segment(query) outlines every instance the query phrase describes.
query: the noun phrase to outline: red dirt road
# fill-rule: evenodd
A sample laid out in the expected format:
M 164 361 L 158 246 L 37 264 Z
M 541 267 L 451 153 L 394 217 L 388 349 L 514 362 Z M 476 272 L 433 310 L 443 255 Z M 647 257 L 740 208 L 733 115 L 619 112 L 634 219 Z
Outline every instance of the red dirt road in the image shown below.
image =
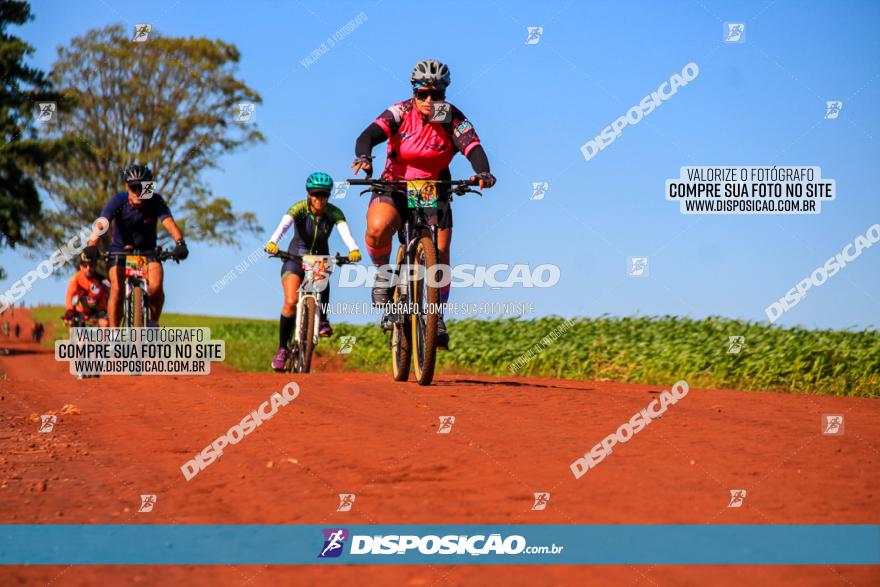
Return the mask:
M 305 375 L 241 374 L 220 367 L 207 377 L 108 377 L 76 381 L 46 347 L 0 338 L 0 346 L 17 352 L 0 358 L 0 523 L 303 523 L 335 525 L 365 523 L 880 523 L 880 401 L 692 388 L 685 398 L 577 481 L 568 465 L 650 402 L 662 386 L 607 383 L 466 376 L 440 377 L 432 388 L 390 382 L 390 376 L 334 372 Z M 64 566 L 0 568 L 0 584 L 94 585 L 119 583 L 204 585 L 297 584 L 459 585 L 464 584 L 555 585 L 613 584 L 625 585 L 880 585 L 878 567 L 682 566 L 382 566 L 362 567 L 199 566 L 129 567 Z M 301 395 L 188 483 L 182 476 L 181 465 L 293 379 L 300 385 Z M 830 413 L 846 415 L 843 436 L 822 436 L 821 416 Z M 61 414 L 52 433 L 38 433 L 39 415 L 59 411 L 70 403 L 78 413 Z M 137 513 L 141 493 L 157 494 L 157 505 L 152 513 Z M 535 491 L 552 493 L 546 511 L 531 511 Z M 337 512 L 339 492 L 358 496 L 351 512 Z M 727 508 L 731 489 L 747 490 L 742 508 Z M 440 416 L 456 416 L 450 434 L 436 434 Z M 18 313 L 24 337 L 31 327 Z

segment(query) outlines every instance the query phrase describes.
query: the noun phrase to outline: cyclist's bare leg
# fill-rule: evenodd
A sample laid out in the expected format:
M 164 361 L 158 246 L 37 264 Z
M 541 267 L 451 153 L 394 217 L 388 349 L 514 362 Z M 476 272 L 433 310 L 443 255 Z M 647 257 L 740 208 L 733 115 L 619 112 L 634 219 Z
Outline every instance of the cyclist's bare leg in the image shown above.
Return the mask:
M 438 255 L 438 262 L 442 264 L 450 265 L 450 255 L 452 236 L 452 227 L 438 229 L 437 233 Z M 443 313 L 441 309 L 440 316 L 441 322 L 439 327 L 438 338 L 438 345 L 442 348 L 448 347 L 448 334 L 445 333 L 446 328 L 443 319 Z M 440 289 L 439 302 L 442 308 L 448 301 L 451 284 L 447 284 Z
M 368 208 L 367 217 L 367 227 L 365 237 L 366 248 L 373 264 L 380 267 L 389 264 L 392 250 L 392 237 L 400 229 L 402 222 L 398 212 L 393 204 L 374 199 Z M 375 276 L 371 297 L 373 304 L 386 304 L 390 299 L 391 284 L 382 271 Z
M 367 227 L 365 237 L 365 244 L 374 264 L 383 265 L 389 262 L 392 244 L 392 236 L 401 228 L 401 219 L 395 207 L 390 203 L 375 201 L 370 204 L 367 213 Z
M 119 327 L 121 320 L 125 286 L 124 277 L 124 266 L 120 264 L 116 264 L 108 270 L 111 285 L 108 300 L 108 311 L 109 325 L 112 327 Z
M 284 292 L 284 301 L 281 312 L 283 316 L 290 317 L 294 317 L 298 300 L 298 290 L 302 281 L 298 275 L 291 273 L 287 273 L 282 279 L 282 284 Z
M 292 334 L 295 327 L 296 308 L 298 300 L 298 292 L 301 282 L 301 278 L 297 275 L 293 273 L 285 273 L 282 277 L 282 285 L 284 293 L 284 302 L 282 306 L 281 317 L 279 323 L 279 349 L 286 347 L 289 343 Z
M 443 264 L 450 265 L 450 256 L 452 236 L 452 227 L 447 228 L 442 228 L 438 229 L 437 239 L 439 256 L 438 263 Z M 450 286 L 448 285 L 441 288 L 440 297 L 440 303 L 443 304 L 448 300 Z
M 439 263 L 444 264 L 449 264 L 451 243 L 452 239 L 452 227 L 447 228 L 439 228 L 437 232 L 437 239 L 439 255 Z
M 164 296 L 163 283 L 164 271 L 161 263 L 154 261 L 148 263 L 147 267 L 148 281 L 148 291 L 150 307 L 151 320 L 157 322 L 159 321 L 164 304 Z

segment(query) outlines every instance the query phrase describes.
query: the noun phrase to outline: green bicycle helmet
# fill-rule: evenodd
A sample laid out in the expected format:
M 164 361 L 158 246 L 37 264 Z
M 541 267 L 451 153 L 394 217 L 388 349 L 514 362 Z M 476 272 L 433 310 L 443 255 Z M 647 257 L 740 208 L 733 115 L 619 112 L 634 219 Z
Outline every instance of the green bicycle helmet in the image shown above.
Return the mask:
M 306 183 L 306 187 L 307 191 L 317 190 L 331 192 L 333 189 L 334 183 L 332 177 L 325 173 L 321 172 L 315 172 L 308 176 Z

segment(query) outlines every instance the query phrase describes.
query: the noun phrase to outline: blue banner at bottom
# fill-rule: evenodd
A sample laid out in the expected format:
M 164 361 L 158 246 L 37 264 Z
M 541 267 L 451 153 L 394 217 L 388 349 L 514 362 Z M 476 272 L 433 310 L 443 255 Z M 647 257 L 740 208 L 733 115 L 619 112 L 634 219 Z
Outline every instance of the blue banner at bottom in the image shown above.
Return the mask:
M 426 525 L 400 524 L 327 526 L 321 525 L 30 525 L 0 524 L 0 564 L 142 564 L 471 564 L 795 564 L 880 565 L 880 525 Z

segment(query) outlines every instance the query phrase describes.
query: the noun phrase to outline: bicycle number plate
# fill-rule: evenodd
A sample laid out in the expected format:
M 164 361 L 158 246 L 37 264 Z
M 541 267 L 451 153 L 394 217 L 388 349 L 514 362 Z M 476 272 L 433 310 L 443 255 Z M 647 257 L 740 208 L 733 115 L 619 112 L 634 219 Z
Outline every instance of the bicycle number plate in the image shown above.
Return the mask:
M 407 200 L 408 208 L 436 208 L 438 196 L 436 182 L 431 180 L 417 180 L 413 181 L 407 181 Z
M 302 255 L 302 265 L 303 269 L 311 273 L 313 279 L 318 280 L 326 278 L 332 271 L 332 266 L 328 261 L 328 257 L 317 255 Z
M 147 263 L 147 257 L 143 256 L 138 256 L 130 255 L 125 257 L 125 276 L 128 277 L 132 276 L 139 277 L 143 277 L 145 274 L 145 270 Z

